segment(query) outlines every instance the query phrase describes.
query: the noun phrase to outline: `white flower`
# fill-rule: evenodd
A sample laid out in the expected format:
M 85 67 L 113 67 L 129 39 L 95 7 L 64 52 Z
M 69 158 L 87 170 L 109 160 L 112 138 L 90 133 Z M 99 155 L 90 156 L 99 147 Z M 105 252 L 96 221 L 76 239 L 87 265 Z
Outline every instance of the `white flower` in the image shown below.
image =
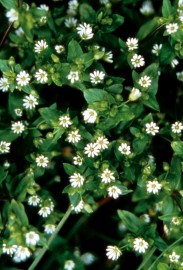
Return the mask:
M 6 169 L 8 169 L 11 165 L 6 159 L 4 163 L 3 162 L 3 167 Z
M 70 72 L 67 77 L 68 79 L 69 80 L 70 80 L 72 84 L 76 81 L 80 80 L 79 79 L 79 75 L 78 71 L 70 71 Z
M 77 23 L 77 19 L 73 18 L 75 17 L 69 17 L 71 18 L 67 18 L 64 23 L 66 27 L 71 28 L 72 28 L 76 27 Z
M 28 202 L 29 205 L 34 206 L 38 206 L 41 200 L 40 199 L 37 195 L 32 195 L 34 196 L 29 197 Z
M 131 154 L 131 150 L 130 146 L 126 143 L 121 143 L 121 144 L 118 148 L 118 150 L 122 153 L 120 154 L 126 155 L 130 155 Z
M 99 0 L 100 4 L 104 4 L 104 5 L 108 3 L 109 3 L 110 0 Z
M 73 164 L 76 165 L 81 166 L 83 163 L 83 158 L 81 156 L 77 155 L 78 156 L 73 157 Z
M 15 253 L 13 260 L 16 262 L 20 262 L 24 261 L 30 257 L 31 255 L 31 254 L 28 248 L 27 247 L 19 246 L 18 247 Z
M 55 231 L 56 227 L 54 224 L 46 224 L 44 230 L 45 233 L 47 234 L 51 234 Z
M 108 169 L 105 169 L 101 175 L 102 182 L 105 183 L 109 183 L 113 180 L 115 180 L 114 173 L 115 172 L 113 172 L 107 168 Z
M 81 135 L 79 134 L 79 130 L 77 129 L 74 131 L 70 131 L 72 132 L 68 133 L 68 137 L 67 138 L 68 142 L 73 143 L 78 143 L 81 139 Z
M 178 28 L 179 28 L 177 23 L 171 23 L 167 25 L 166 24 L 166 29 L 169 35 L 170 34 L 177 32 Z
M 26 239 L 26 243 L 27 245 L 31 245 L 35 246 L 38 242 L 40 240 L 40 236 L 36 233 L 33 231 L 29 231 L 31 232 L 26 233 L 25 237 Z
M 179 14 L 179 19 L 181 22 L 182 24 L 183 22 L 183 14 L 181 14 L 180 16 Z
M 82 111 L 83 118 L 84 116 L 84 121 L 87 123 L 94 123 L 96 121 L 97 117 L 97 112 L 94 110 L 89 108 L 87 109 L 83 112 Z
M 177 72 L 176 75 L 178 80 L 183 82 L 183 71 L 181 72 Z
M 178 6 L 179 8 L 183 8 L 183 0 L 179 0 L 178 2 Z
M 146 129 L 145 130 L 147 134 L 150 134 L 154 136 L 155 134 L 159 132 L 159 127 L 155 124 L 157 123 L 151 122 L 150 123 L 146 123 L 145 126 Z
M 0 153 L 8 153 L 10 151 L 10 147 L 11 143 L 3 141 L 0 141 Z
M 41 69 L 40 69 L 34 74 L 36 75 L 34 75 L 37 81 L 41 83 L 46 83 L 48 80 L 48 76 L 47 72 Z
M 128 46 L 128 50 L 130 51 L 134 50 L 138 48 L 138 39 L 136 38 L 128 38 L 126 42 L 127 46 Z
M 142 87 L 146 88 L 150 86 L 151 84 L 151 80 L 149 76 L 145 75 L 146 76 L 141 77 L 139 81 L 138 82 Z
M 130 101 L 134 101 L 138 100 L 141 96 L 142 94 L 139 89 L 133 87 L 130 93 L 128 98 Z
M 62 53 L 65 49 L 63 45 L 55 45 L 55 49 L 58 54 Z
M 118 247 L 116 246 L 107 246 L 106 251 L 106 255 L 108 258 L 109 259 L 114 260 L 114 261 L 118 259 L 121 255 L 122 253 Z
M 90 24 L 82 23 L 84 24 L 78 24 L 80 25 L 76 28 L 77 30 L 77 32 L 83 40 L 87 40 L 93 38 L 93 34 L 94 35 L 92 31 L 92 26 L 91 28 Z
M 46 5 L 46 4 L 42 4 L 37 8 L 41 10 L 49 11 L 49 6 Z
M 17 20 L 18 20 L 18 11 L 12 8 L 13 9 L 8 10 L 6 13 L 6 17 L 7 17 L 9 22 L 11 23 Z
M 147 248 L 148 248 L 149 245 L 148 244 L 143 238 L 139 237 L 137 238 L 135 238 L 133 242 L 133 246 L 136 252 L 137 251 L 140 253 L 145 253 Z
M 141 8 L 140 7 L 140 11 L 143 15 L 148 16 L 154 13 L 154 9 L 151 1 L 147 0 L 148 1 L 144 1 Z
M 108 147 L 109 142 L 108 139 L 103 136 L 101 136 L 97 138 L 96 144 L 97 144 L 99 149 L 102 150 L 109 148 Z
M 20 134 L 24 131 L 25 127 L 20 121 L 13 123 L 11 127 L 11 130 L 14 132 L 12 133 L 19 134 Z
M 29 84 L 30 78 L 29 74 L 25 71 L 21 71 L 17 76 L 16 78 L 17 84 L 21 86 L 25 86 Z
M 82 254 L 80 258 L 84 265 L 91 265 L 95 260 L 95 256 L 91 253 L 89 252 L 85 252 L 87 253 Z
M 40 53 L 46 49 L 47 47 L 48 49 L 48 45 L 46 41 L 42 40 L 38 41 L 35 43 L 34 50 L 36 53 Z
M 134 54 L 131 60 L 132 64 L 134 67 L 134 68 L 138 68 L 145 65 L 145 61 L 143 57 L 141 55 L 135 54 Z
M 107 189 L 108 191 L 109 198 L 110 197 L 114 197 L 112 198 L 117 199 L 119 196 L 120 195 L 122 194 L 121 190 L 117 187 L 116 186 L 112 186 Z
M 149 215 L 147 214 L 143 214 L 140 218 L 146 223 L 150 223 L 151 220 Z
M 4 78 L 0 78 L 0 90 L 2 90 L 2 92 L 7 92 L 9 88 L 9 83 L 8 79 L 3 77 Z
M 83 152 L 89 157 L 95 158 L 93 157 L 98 156 L 100 151 L 97 143 L 88 143 L 84 148 L 85 151 Z
M 105 77 L 105 73 L 101 71 L 97 70 L 96 70 L 92 73 L 90 73 L 90 77 L 91 83 L 96 84 L 97 84 L 103 81 L 104 77 Z
M 178 225 L 180 225 L 181 221 L 179 217 L 173 217 L 171 221 L 173 224 L 177 226 Z
M 178 262 L 180 257 L 180 255 L 176 254 L 173 250 L 172 254 L 169 255 L 170 262 Z
M 77 10 L 76 9 L 78 8 L 79 4 L 77 0 L 70 0 L 68 3 L 69 9 Z
M 72 123 L 72 122 L 69 116 L 68 115 L 64 115 L 60 117 L 59 120 L 60 121 L 59 124 L 60 125 L 65 128 L 68 128 Z
M 147 186 L 147 192 L 149 193 L 158 194 L 159 192 L 160 189 L 161 191 L 162 185 L 156 180 L 152 181 L 148 181 Z
M 182 123 L 177 121 L 177 123 L 176 121 L 173 125 L 172 123 L 171 129 L 173 133 L 178 133 L 178 134 L 182 132 L 183 128 L 183 124 Z
M 162 44 L 157 45 L 159 44 L 154 44 L 152 49 L 152 53 L 156 55 L 157 57 L 159 55 L 160 51 L 162 48 Z
M 49 162 L 48 158 L 43 155 L 41 155 L 36 158 L 36 163 L 38 167 L 43 167 L 44 168 L 48 166 L 48 162 Z
M 76 206 L 72 205 L 71 204 L 71 209 L 77 213 L 81 212 L 84 207 L 84 203 L 82 199 Z
M 73 270 L 75 268 L 75 264 L 73 260 L 67 260 L 66 262 L 65 260 L 64 266 L 64 270 Z
M 23 113 L 22 109 L 18 108 L 17 108 L 15 109 L 14 110 L 14 111 L 16 115 L 16 116 L 21 117 Z
M 44 206 L 46 207 L 42 207 L 39 211 L 38 214 L 44 218 L 50 215 L 52 211 L 50 207 Z
M 34 108 L 38 105 L 37 98 L 31 94 L 30 95 L 25 97 L 23 100 L 23 106 L 27 109 L 33 110 L 32 109 Z
M 112 51 L 108 51 L 110 52 L 105 52 L 105 53 L 102 59 L 106 62 L 111 63 L 113 63 L 113 55 Z
M 11 256 L 15 253 L 17 249 L 17 245 L 15 245 L 7 246 L 4 242 L 2 246 L 2 251 L 3 253 Z
M 74 174 L 70 176 L 70 180 L 71 186 L 75 188 L 80 187 L 83 185 L 84 181 L 84 177 L 79 173 L 77 173 L 75 172 Z
M 172 59 L 171 62 L 172 69 L 173 68 L 175 68 L 179 63 L 180 62 L 176 59 Z

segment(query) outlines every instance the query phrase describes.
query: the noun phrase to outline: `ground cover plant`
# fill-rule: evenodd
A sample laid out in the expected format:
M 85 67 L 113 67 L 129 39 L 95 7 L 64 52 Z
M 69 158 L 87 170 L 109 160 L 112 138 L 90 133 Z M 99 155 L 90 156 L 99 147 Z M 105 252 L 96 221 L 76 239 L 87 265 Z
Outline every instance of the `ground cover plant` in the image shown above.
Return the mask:
M 40 269 L 48 270 L 53 268 L 58 270 L 111 269 L 164 270 L 183 269 L 183 185 L 182 181 L 183 159 L 183 144 L 182 140 L 183 122 L 183 91 L 182 87 L 183 77 L 182 63 L 183 53 L 183 0 L 156 0 L 152 1 L 130 0 L 84 0 L 56 1 L 0 0 L 0 135 L 0 250 L 1 270 Z

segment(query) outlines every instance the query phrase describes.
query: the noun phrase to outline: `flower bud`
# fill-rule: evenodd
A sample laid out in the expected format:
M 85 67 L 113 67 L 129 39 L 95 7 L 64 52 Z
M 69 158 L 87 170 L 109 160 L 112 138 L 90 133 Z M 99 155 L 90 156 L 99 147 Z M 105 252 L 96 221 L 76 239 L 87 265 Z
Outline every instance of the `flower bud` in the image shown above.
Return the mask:
M 129 95 L 129 100 L 131 101 L 135 101 L 140 98 L 141 94 L 142 95 L 139 89 L 136 88 L 132 88 L 131 93 Z

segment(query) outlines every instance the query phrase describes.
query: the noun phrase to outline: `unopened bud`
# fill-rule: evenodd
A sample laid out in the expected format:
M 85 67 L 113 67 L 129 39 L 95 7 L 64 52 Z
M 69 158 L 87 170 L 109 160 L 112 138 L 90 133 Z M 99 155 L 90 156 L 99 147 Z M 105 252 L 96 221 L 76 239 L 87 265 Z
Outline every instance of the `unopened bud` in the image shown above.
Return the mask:
M 131 93 L 129 95 L 129 100 L 131 101 L 135 101 L 140 98 L 142 94 L 141 94 L 140 90 L 136 88 L 132 88 Z

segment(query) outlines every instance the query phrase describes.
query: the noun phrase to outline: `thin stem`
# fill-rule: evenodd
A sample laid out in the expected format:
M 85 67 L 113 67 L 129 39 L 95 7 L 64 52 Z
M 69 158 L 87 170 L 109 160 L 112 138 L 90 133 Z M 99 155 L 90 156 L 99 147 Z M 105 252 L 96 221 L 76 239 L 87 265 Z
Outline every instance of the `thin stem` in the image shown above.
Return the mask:
M 12 22 L 8 27 L 4 34 L 2 39 L 0 43 L 0 49 L 2 47 L 6 39 L 6 38 L 11 30 L 13 26 L 14 22 Z
M 39 254 L 35 259 L 31 265 L 28 269 L 29 270 L 34 270 L 35 268 L 41 260 L 44 255 L 55 238 L 65 223 L 66 221 L 69 217 L 71 213 L 71 208 L 70 206 L 59 223 L 56 229 L 49 239 L 47 245 L 44 247 L 42 249 Z
M 182 237 L 176 241 L 171 245 L 166 248 L 160 255 L 160 256 L 157 257 L 157 258 L 148 270 L 153 270 L 153 268 L 159 260 L 166 252 L 170 250 L 176 245 L 180 242 L 183 241 L 183 237 Z
M 153 247 L 146 256 L 142 263 L 141 264 L 138 268 L 137 270 L 139 270 L 143 269 L 143 268 L 151 257 L 155 251 L 156 249 L 156 247 Z

